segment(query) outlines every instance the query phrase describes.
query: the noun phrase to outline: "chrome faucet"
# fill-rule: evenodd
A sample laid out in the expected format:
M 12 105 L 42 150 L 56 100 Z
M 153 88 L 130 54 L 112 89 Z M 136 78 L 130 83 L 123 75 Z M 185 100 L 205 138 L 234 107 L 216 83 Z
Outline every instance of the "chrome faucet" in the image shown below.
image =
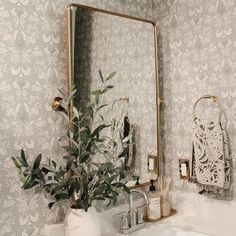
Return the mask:
M 134 206 L 133 199 L 133 193 L 137 193 L 141 195 L 143 195 L 144 199 L 145 199 L 146 203 L 142 205 L 137 207 L 137 208 L 144 207 L 148 206 L 149 204 L 149 200 L 145 192 L 141 190 L 135 189 L 131 190 L 130 189 L 129 202 L 129 210 L 132 211 L 133 209 L 133 204 Z
M 135 189 L 130 191 L 129 200 L 129 211 L 127 212 L 123 212 L 119 214 L 118 213 L 115 217 L 119 216 L 119 223 L 120 229 L 119 227 L 119 232 L 123 234 L 129 234 L 144 227 L 143 215 L 142 210 L 143 212 L 143 208 L 147 207 L 149 204 L 149 200 L 146 194 L 141 190 L 140 190 Z M 134 206 L 134 201 L 133 196 L 135 193 L 141 195 L 142 195 L 145 200 L 145 203 L 139 206 L 135 207 Z

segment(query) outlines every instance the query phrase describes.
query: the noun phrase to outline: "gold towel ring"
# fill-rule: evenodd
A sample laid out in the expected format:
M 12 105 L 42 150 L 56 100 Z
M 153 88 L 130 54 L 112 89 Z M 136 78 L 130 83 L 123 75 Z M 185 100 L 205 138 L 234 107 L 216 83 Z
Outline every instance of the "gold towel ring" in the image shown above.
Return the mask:
M 211 99 L 216 103 L 217 103 L 220 113 L 219 111 L 219 120 L 221 119 L 222 113 L 222 109 L 217 96 L 213 95 L 203 95 L 202 97 L 198 98 L 196 102 L 194 103 L 193 112 L 193 119 L 196 118 L 195 112 L 196 108 L 197 105 L 199 101 L 206 99 Z

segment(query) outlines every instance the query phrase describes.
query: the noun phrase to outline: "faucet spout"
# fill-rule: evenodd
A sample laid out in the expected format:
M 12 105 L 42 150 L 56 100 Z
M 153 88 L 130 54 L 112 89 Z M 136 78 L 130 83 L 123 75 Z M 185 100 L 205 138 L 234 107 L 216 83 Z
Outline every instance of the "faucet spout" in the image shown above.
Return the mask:
M 145 192 L 141 190 L 134 189 L 130 191 L 129 202 L 129 208 L 130 212 L 133 210 L 134 206 L 134 202 L 133 197 L 134 193 L 136 193 L 140 195 L 142 195 L 145 200 L 145 204 L 137 207 L 138 208 L 148 206 L 149 204 L 150 203 L 148 198 Z

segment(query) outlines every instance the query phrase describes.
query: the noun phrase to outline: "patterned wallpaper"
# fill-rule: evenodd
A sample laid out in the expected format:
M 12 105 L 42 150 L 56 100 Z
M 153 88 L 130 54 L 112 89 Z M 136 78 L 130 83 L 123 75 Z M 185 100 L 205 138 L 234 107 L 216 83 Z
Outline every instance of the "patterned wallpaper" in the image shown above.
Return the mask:
M 55 222 L 58 209 L 51 211 L 47 209 L 44 198 L 33 194 L 21 191 L 17 175 L 10 161 L 10 156 L 17 154 L 23 146 L 33 155 L 42 150 L 45 156 L 55 158 L 60 157 L 61 151 L 57 139 L 60 135 L 65 125 L 59 116 L 50 110 L 50 99 L 57 94 L 57 88 L 64 88 L 66 81 L 66 7 L 70 0 L 8 0 L 0 0 L 0 109 L 1 113 L 0 122 L 0 180 L 0 235 L 12 236 L 43 235 L 43 227 L 46 222 Z M 196 188 L 191 184 L 179 180 L 178 169 L 178 159 L 183 157 L 190 158 L 191 154 L 191 125 L 192 105 L 199 96 L 206 93 L 213 93 L 219 96 L 228 118 L 228 130 L 233 148 L 233 157 L 235 162 L 236 123 L 234 118 L 236 114 L 236 106 L 234 102 L 236 95 L 235 77 L 236 73 L 236 31 L 235 27 L 236 13 L 236 0 L 104 0 L 76 0 L 80 3 L 108 9 L 145 18 L 156 18 L 159 22 L 160 71 L 163 82 L 163 92 L 166 102 L 163 108 L 164 113 L 162 127 L 164 140 L 163 149 L 167 173 L 173 176 L 175 190 L 195 192 Z
M 25 148 L 32 156 L 41 151 L 47 157 L 60 158 L 62 151 L 57 141 L 65 128 L 65 124 L 58 114 L 51 111 L 49 99 L 58 94 L 57 88 L 65 89 L 66 83 L 67 64 L 66 53 L 66 6 L 71 1 L 63 0 L 0 0 L 0 109 L 1 113 L 0 120 L 0 195 L 0 236 L 24 236 L 43 235 L 45 222 L 56 222 L 59 209 L 57 208 L 52 211 L 47 210 L 46 200 L 41 196 L 21 191 L 17 174 L 10 160 L 10 156 L 18 154 L 21 148 Z M 81 0 L 76 2 L 147 18 L 152 17 L 152 2 L 147 0 L 134 1 L 130 0 Z
M 159 22 L 159 40 L 160 62 L 160 71 L 163 87 L 163 94 L 165 98 L 165 105 L 163 109 L 162 125 L 163 145 L 164 158 L 166 166 L 166 172 L 173 177 L 173 189 L 178 190 L 192 192 L 198 192 L 195 186 L 179 179 L 178 164 L 178 159 L 183 157 L 191 160 L 192 142 L 191 144 L 192 113 L 193 105 L 197 98 L 205 94 L 213 94 L 219 97 L 228 119 L 227 129 L 231 140 L 232 146 L 234 170 L 235 172 L 236 150 L 236 124 L 235 120 L 236 114 L 236 26 L 236 0 L 156 0 L 154 7 L 154 14 Z

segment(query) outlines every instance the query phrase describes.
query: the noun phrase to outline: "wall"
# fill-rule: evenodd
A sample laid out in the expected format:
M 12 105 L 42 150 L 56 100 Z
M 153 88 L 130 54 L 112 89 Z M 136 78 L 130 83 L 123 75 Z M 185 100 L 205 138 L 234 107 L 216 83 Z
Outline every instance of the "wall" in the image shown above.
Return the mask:
M 173 189 L 182 191 L 197 192 L 197 188 L 192 184 L 179 180 L 178 163 L 178 159 L 183 157 L 191 159 L 192 144 L 191 139 L 192 115 L 193 105 L 197 98 L 205 94 L 214 94 L 218 96 L 221 102 L 228 119 L 227 129 L 231 139 L 233 156 L 233 163 L 235 168 L 236 149 L 235 145 L 236 139 L 236 125 L 235 121 L 236 111 L 236 106 L 235 102 L 236 94 L 236 30 L 235 26 L 236 14 L 236 0 L 229 0 L 157 0 L 155 3 L 155 15 L 159 22 L 160 75 L 163 82 L 163 93 L 165 100 L 165 105 L 163 109 L 163 121 L 162 128 L 164 161 L 166 165 L 166 173 L 173 177 Z
M 65 88 L 67 79 L 66 74 L 67 70 L 66 47 L 66 6 L 71 1 L 63 0 L 27 0 L 11 1 L 0 0 L 0 35 L 1 39 L 0 46 L 0 140 L 0 195 L 0 235 L 23 236 L 43 235 L 43 227 L 46 222 L 55 222 L 58 208 L 53 211 L 48 210 L 43 196 L 38 195 L 28 192 L 24 192 L 20 189 L 20 185 L 17 173 L 11 162 L 10 157 L 18 154 L 21 148 L 25 148 L 30 155 L 35 155 L 39 152 L 43 153 L 45 158 L 61 158 L 62 152 L 58 140 L 66 125 L 57 113 L 51 112 L 50 103 L 51 98 L 58 94 L 57 88 Z M 139 1 L 123 0 L 83 0 L 76 2 L 147 18 L 152 16 L 151 6 L 153 2 L 146 0 Z
M 55 222 L 57 210 L 49 211 L 42 197 L 21 191 L 17 174 L 10 160 L 10 156 L 18 154 L 22 147 L 26 148 L 33 156 L 41 150 L 46 157 L 58 158 L 61 154 L 61 150 L 57 141 L 65 125 L 59 116 L 50 110 L 50 99 L 58 93 L 56 88 L 63 88 L 66 83 L 66 10 L 67 0 L 32 0 L 8 1 L 0 0 L 0 34 L 1 38 L 0 47 L 0 136 L 0 195 L 0 235 L 22 236 L 20 235 L 42 235 L 44 222 Z M 228 117 L 228 129 L 232 144 L 236 141 L 236 125 L 235 121 L 236 109 L 234 102 L 236 95 L 236 85 L 235 81 L 236 67 L 236 35 L 235 31 L 236 5 L 235 0 L 157 0 L 153 1 L 147 0 L 134 1 L 130 0 L 82 0 L 77 2 L 151 19 L 153 15 L 151 7 L 155 8 L 155 15 L 160 25 L 159 45 L 160 51 L 160 69 L 166 103 L 164 108 L 163 127 L 163 149 L 167 173 L 172 175 L 175 190 L 195 192 L 196 188 L 191 184 L 179 180 L 178 169 L 178 159 L 182 157 L 191 158 L 191 123 L 192 105 L 199 96 L 206 93 L 213 93 L 219 96 Z M 233 154 L 235 149 L 233 144 Z

